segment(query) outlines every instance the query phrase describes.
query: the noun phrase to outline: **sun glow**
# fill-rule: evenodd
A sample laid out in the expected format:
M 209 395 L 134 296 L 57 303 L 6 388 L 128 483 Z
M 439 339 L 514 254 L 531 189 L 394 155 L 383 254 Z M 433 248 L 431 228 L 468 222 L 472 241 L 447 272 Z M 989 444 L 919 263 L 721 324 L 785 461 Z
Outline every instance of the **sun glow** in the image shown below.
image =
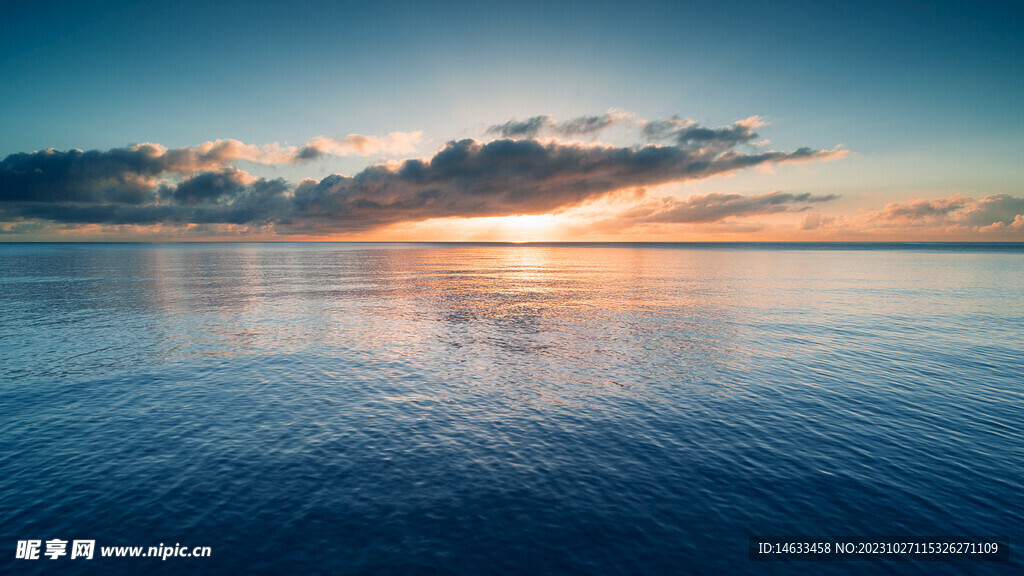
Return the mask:
M 569 241 L 573 239 L 572 228 L 573 220 L 571 216 L 564 214 L 544 214 L 540 215 L 527 215 L 492 217 L 430 219 L 422 222 L 400 223 L 381 230 L 377 234 L 360 240 L 409 241 L 502 242 L 520 243 Z
M 495 231 L 497 236 L 503 237 L 504 241 L 519 243 L 542 241 L 550 239 L 556 222 L 554 216 L 550 214 L 542 215 L 526 215 L 495 218 L 497 226 Z

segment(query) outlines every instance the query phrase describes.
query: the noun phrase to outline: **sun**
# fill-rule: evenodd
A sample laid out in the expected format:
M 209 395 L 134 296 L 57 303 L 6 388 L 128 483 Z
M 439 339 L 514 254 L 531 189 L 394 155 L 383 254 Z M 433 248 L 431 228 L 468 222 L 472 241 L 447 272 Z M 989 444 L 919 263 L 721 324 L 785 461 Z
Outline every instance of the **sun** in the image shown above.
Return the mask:
M 495 235 L 505 241 L 516 243 L 525 243 L 549 240 L 554 229 L 555 219 L 550 213 L 541 215 L 528 215 L 510 216 L 497 218 Z

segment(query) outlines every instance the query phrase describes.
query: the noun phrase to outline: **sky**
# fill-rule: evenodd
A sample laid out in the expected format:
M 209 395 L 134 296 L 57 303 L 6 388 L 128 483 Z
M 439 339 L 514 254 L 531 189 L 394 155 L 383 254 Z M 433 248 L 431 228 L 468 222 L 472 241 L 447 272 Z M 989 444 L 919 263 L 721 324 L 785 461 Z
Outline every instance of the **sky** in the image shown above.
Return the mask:
M 6 6 L 0 26 L 0 241 L 352 240 L 364 241 L 1024 241 L 1024 14 L 1010 3 L 871 1 L 567 2 L 293 2 L 48 2 Z

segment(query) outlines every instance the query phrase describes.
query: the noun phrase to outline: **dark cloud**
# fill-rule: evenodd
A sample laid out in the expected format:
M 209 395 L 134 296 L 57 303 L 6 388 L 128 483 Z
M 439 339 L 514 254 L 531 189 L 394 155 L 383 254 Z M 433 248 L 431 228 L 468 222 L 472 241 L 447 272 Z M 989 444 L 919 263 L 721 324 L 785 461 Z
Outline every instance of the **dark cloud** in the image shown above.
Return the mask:
M 207 172 L 196 175 L 183 181 L 176 186 L 170 186 L 164 187 L 161 196 L 165 199 L 186 205 L 217 203 L 223 200 L 229 201 L 245 191 L 249 178 L 245 172 L 232 168 L 219 172 Z
M 487 134 L 497 134 L 505 138 L 533 138 L 543 133 L 553 134 L 570 138 L 595 134 L 614 125 L 626 122 L 640 125 L 642 135 L 648 142 L 674 144 L 685 147 L 715 147 L 721 149 L 752 143 L 758 136 L 756 129 L 765 123 L 755 116 L 736 122 L 729 126 L 717 128 L 707 128 L 693 121 L 676 116 L 663 120 L 649 121 L 635 118 L 632 114 L 620 111 L 611 111 L 602 115 L 583 116 L 560 122 L 556 121 L 549 115 L 537 116 L 521 121 L 514 119 L 503 124 L 494 125 L 488 128 Z
M 0 161 L 0 202 L 69 202 L 85 204 L 142 204 L 154 201 L 158 177 L 171 175 L 192 174 L 202 170 L 220 170 L 227 162 L 243 159 L 239 157 L 239 146 L 246 147 L 237 141 L 220 141 L 197 147 L 168 150 L 159 145 L 146 144 L 104 151 L 94 150 L 84 152 L 79 150 L 63 152 L 50 149 L 38 152 L 13 154 Z M 195 176 L 182 182 L 180 191 L 172 192 L 177 200 L 196 202 L 203 196 L 216 195 L 215 188 L 232 185 L 243 172 L 228 167 L 218 178 L 208 175 Z
M 450 216 L 492 216 L 549 212 L 565 208 L 624 189 L 706 177 L 760 164 L 831 158 L 838 154 L 833 151 L 799 149 L 793 152 L 768 152 L 754 155 L 668 147 L 647 146 L 640 148 L 598 147 L 559 143 L 542 143 L 532 140 L 499 140 L 484 144 L 471 140 L 450 143 L 429 162 L 410 160 L 396 167 L 374 166 L 352 177 L 330 176 L 316 184 L 308 183 L 299 187 L 295 194 L 296 215 L 337 223 L 383 224 L 403 220 L 414 220 Z
M 512 120 L 503 124 L 495 125 L 488 128 L 487 133 L 492 134 L 497 134 L 505 138 L 534 138 L 544 131 L 562 136 L 573 137 L 595 134 L 619 122 L 632 118 L 631 114 L 613 111 L 602 115 L 582 116 L 562 122 L 556 122 L 550 115 L 536 116 L 523 121 Z
M 737 122 L 730 126 L 718 128 L 707 128 L 692 121 L 674 117 L 666 120 L 645 122 L 641 131 L 650 142 L 671 142 L 682 147 L 712 147 L 721 149 L 730 148 L 744 144 L 750 144 L 759 136 L 755 129 L 764 124 L 758 117 L 753 117 Z
M 539 134 L 542 129 L 555 123 L 550 116 L 545 115 L 543 116 L 536 116 L 523 121 L 519 121 L 514 119 L 499 125 L 493 125 L 487 129 L 487 133 L 498 134 L 503 137 L 510 138 L 522 137 L 531 138 Z
M 50 149 L 39 152 L 11 154 L 0 162 L 0 201 L 7 202 L 35 201 L 60 202 L 103 203 L 108 202 L 138 204 L 152 200 L 154 178 L 166 170 L 164 165 L 152 154 L 152 150 L 140 147 L 117 149 L 104 152 L 72 150 L 65 152 Z
M 277 145 L 249 145 L 234 139 L 217 140 L 192 147 L 173 149 L 149 143 L 107 150 L 72 150 L 64 152 L 51 149 L 29 153 L 13 153 L 0 161 L 0 202 L 52 202 L 144 204 L 153 201 L 157 178 L 171 176 L 187 176 L 202 172 L 221 171 L 240 161 L 262 164 L 292 164 L 329 155 L 333 156 L 408 153 L 414 149 L 421 136 L 420 132 L 394 132 L 385 137 L 379 137 L 351 134 L 343 139 L 316 137 L 301 147 Z M 215 191 L 216 185 L 229 185 L 233 182 L 229 175 L 215 181 L 188 180 L 182 183 L 183 189 L 176 192 L 176 199 L 191 202 L 202 200 L 201 194 L 223 195 L 233 190 Z
M 121 203 L 84 204 L 76 203 L 32 201 L 0 204 L 0 220 L 29 219 L 42 219 L 56 222 L 82 224 L 142 225 L 162 223 L 170 224 L 209 223 L 257 224 L 280 220 L 292 211 L 287 195 L 291 188 L 283 179 L 255 179 L 238 170 L 229 169 L 221 172 L 198 174 L 176 186 L 164 185 L 154 195 L 160 198 L 162 202 L 142 205 Z
M 621 114 L 615 114 L 607 113 L 599 116 L 583 116 L 560 123 L 555 126 L 555 131 L 560 134 L 566 136 L 575 136 L 593 134 L 611 126 L 627 116 Z
M 648 141 L 656 142 L 669 140 L 673 134 L 686 127 L 692 125 L 692 122 L 674 116 L 664 120 L 650 121 L 643 123 L 641 131 Z
M 808 193 L 796 194 L 775 191 L 770 193 L 749 196 L 738 194 L 711 193 L 704 195 L 693 195 L 683 199 L 669 197 L 646 203 L 625 213 L 622 217 L 634 222 L 689 223 L 705 223 L 718 222 L 730 217 L 737 217 L 809 210 L 810 205 L 835 200 L 839 196 L 831 195 L 816 196 Z
M 324 151 L 316 146 L 307 145 L 302 147 L 297 151 L 295 156 L 298 161 L 303 161 L 319 159 L 325 155 Z

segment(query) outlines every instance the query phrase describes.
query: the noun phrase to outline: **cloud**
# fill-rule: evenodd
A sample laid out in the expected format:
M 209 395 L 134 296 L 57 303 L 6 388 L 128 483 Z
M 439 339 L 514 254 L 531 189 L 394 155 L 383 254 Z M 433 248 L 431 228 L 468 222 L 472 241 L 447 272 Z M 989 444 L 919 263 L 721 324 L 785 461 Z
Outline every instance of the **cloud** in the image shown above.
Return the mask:
M 811 231 L 819 229 L 824 225 L 829 225 L 836 221 L 835 216 L 824 217 L 818 212 L 810 212 L 804 216 L 797 228 L 798 230 L 805 231 Z
M 933 199 L 917 199 L 905 202 L 887 204 L 883 210 L 872 212 L 867 216 L 869 221 L 891 224 L 916 226 L 933 225 L 954 225 L 974 227 L 983 227 L 997 225 L 1011 226 L 1024 214 L 1024 198 L 1018 198 L 1005 194 L 996 194 L 977 199 L 957 195 Z
M 572 137 L 576 136 L 594 134 L 614 125 L 633 120 L 635 116 L 630 113 L 616 110 L 612 110 L 604 114 L 596 116 L 582 116 L 563 122 L 554 124 L 554 131 L 563 136 Z
M 313 159 L 324 155 L 345 156 L 356 154 L 364 157 L 377 154 L 401 155 L 414 153 L 422 136 L 422 131 L 414 132 L 392 132 L 386 137 L 380 137 L 351 134 L 343 139 L 334 139 L 321 136 L 313 139 L 303 146 L 291 152 L 293 161 Z
M 684 199 L 669 197 L 649 201 L 624 213 L 620 217 L 633 222 L 691 223 L 706 223 L 717 222 L 733 217 L 773 214 L 783 212 L 798 212 L 808 210 L 811 205 L 835 200 L 839 196 L 831 195 L 816 196 L 808 193 L 794 194 L 777 191 L 764 194 L 747 196 L 739 194 L 710 193 L 703 195 L 692 195 Z
M 110 150 L 105 152 L 73 150 L 62 152 L 50 149 L 39 152 L 11 154 L 0 163 L 0 202 L 38 201 L 54 202 L 115 203 L 138 204 L 153 200 L 152 193 L 156 183 L 156 176 L 167 170 L 152 147 L 142 146 Z
M 868 216 L 868 220 L 891 222 L 906 224 L 934 223 L 940 222 L 953 213 L 963 210 L 968 204 L 968 200 L 958 196 L 934 199 L 919 199 L 907 202 L 897 203 L 889 203 L 883 210 L 874 212 Z
M 662 120 L 648 120 L 639 118 L 633 113 L 613 109 L 601 115 L 582 116 L 559 122 L 549 115 L 541 115 L 522 120 L 513 119 L 502 124 L 492 125 L 486 130 L 486 134 L 495 134 L 503 138 L 535 138 L 543 134 L 555 135 L 570 138 L 596 134 L 612 126 L 626 124 L 637 126 L 647 142 L 676 144 L 688 147 L 712 146 L 722 148 L 745 144 L 756 145 L 757 129 L 768 124 L 758 116 L 752 116 L 728 126 L 719 128 L 707 128 L 694 121 L 675 116 Z
M 145 143 L 103 151 L 97 150 L 83 151 L 75 149 L 64 152 L 51 149 L 29 153 L 11 154 L 0 162 L 0 202 L 19 202 L 23 201 L 140 204 L 153 201 L 158 177 L 172 175 L 186 176 L 203 171 L 217 171 L 240 161 L 262 164 L 292 164 L 328 155 L 342 156 L 354 154 L 365 156 L 376 154 L 405 154 L 413 152 L 422 132 L 393 132 L 385 138 L 352 134 L 340 140 L 323 137 L 314 138 L 302 147 L 275 145 L 248 145 L 238 140 L 226 139 L 207 142 L 193 147 L 169 149 L 159 144 Z
M 647 139 L 652 142 L 672 142 L 678 145 L 688 147 L 712 147 L 718 149 L 725 149 L 744 144 L 753 144 L 758 135 L 755 129 L 767 124 L 757 116 L 753 116 L 744 120 L 738 121 L 731 126 L 719 128 L 706 128 L 691 120 L 686 120 L 675 117 L 659 121 L 646 121 L 642 123 L 642 132 Z
M 603 115 L 581 116 L 562 122 L 555 121 L 550 115 L 537 116 L 521 121 L 513 119 L 503 124 L 493 125 L 488 128 L 486 133 L 499 135 L 504 138 L 533 138 L 544 132 L 566 137 L 575 137 L 595 134 L 614 125 L 634 119 L 634 114 L 617 110 L 611 110 Z
M 229 223 L 228 224 L 262 224 L 278 221 L 292 212 L 290 198 L 291 187 L 285 180 L 256 178 L 233 167 L 223 171 L 199 173 L 175 186 L 163 185 L 151 195 L 160 200 L 145 205 L 118 203 L 102 203 L 88 204 L 57 202 L 39 202 L 0 203 L 0 221 L 11 221 L 17 219 L 40 219 L 63 223 L 121 225 Z
M 756 165 L 833 158 L 841 155 L 841 151 L 801 149 L 791 152 L 768 152 L 752 155 L 675 147 L 647 146 L 639 148 L 602 146 L 503 139 L 484 144 L 473 140 L 451 141 L 429 161 L 409 160 L 397 166 L 373 166 L 352 177 L 332 175 L 317 183 L 306 182 L 295 191 L 295 201 L 298 215 L 346 225 L 384 224 L 397 221 L 452 216 L 490 216 L 546 213 L 563 209 L 625 189 L 709 177 Z
M 532 138 L 538 135 L 542 129 L 555 123 L 550 116 L 545 115 L 543 116 L 536 116 L 523 121 L 519 121 L 514 119 L 499 125 L 493 125 L 487 129 L 487 133 L 499 134 L 503 137 L 509 138 L 522 137 Z
M 691 122 L 670 119 L 659 137 L 670 141 L 632 146 L 589 145 L 571 141 L 503 138 L 484 143 L 471 139 L 449 142 L 431 158 L 374 164 L 351 176 L 333 174 L 320 180 L 308 179 L 293 187 L 282 180 L 258 178 L 229 164 L 236 162 L 293 163 L 328 154 L 373 154 L 411 150 L 420 137 L 419 133 L 396 133 L 380 138 L 351 135 L 341 141 L 318 137 L 301 147 L 247 145 L 237 140 L 219 140 L 188 148 L 170 149 L 150 143 L 103 151 L 46 151 L 10 155 L 0 163 L 0 221 L 42 219 L 66 223 L 117 224 L 280 224 L 279 228 L 295 232 L 362 230 L 399 222 L 449 217 L 505 216 L 557 212 L 622 191 L 731 173 L 749 167 L 839 158 L 847 153 L 841 150 L 742 151 L 738 148 L 755 136 L 756 117 L 724 128 L 708 129 Z M 654 222 L 712 222 L 733 215 L 795 211 L 833 197 L 774 193 L 759 196 L 713 195 L 649 204 L 632 216 Z M 537 125 L 566 134 L 589 134 L 632 116 L 611 111 L 605 115 L 582 116 L 560 124 L 541 116 L 517 126 L 503 125 L 499 130 L 528 133 Z
M 978 239 L 1017 240 L 1024 238 L 1024 199 L 1006 194 L 994 194 L 978 199 L 957 194 L 933 199 L 921 198 L 887 204 L 883 209 L 865 212 L 853 217 L 836 215 L 824 216 L 815 212 L 809 213 L 797 227 L 799 231 L 839 238 L 858 240 L 881 238 L 892 240 L 974 240 Z
M 202 170 L 216 169 L 234 162 L 243 161 L 266 165 L 281 164 L 292 164 L 328 155 L 339 156 L 401 155 L 414 153 L 422 135 L 421 131 L 411 132 L 393 132 L 384 137 L 350 134 L 344 138 L 339 139 L 317 136 L 301 146 L 290 146 L 278 144 L 251 145 L 232 139 L 223 139 L 204 143 L 193 147 L 168 150 L 157 144 L 144 144 L 139 147 L 148 147 L 166 163 L 166 170 L 182 174 Z
M 341 140 L 318 135 L 301 147 L 289 147 L 275 144 L 255 146 L 233 139 L 222 139 L 205 142 L 196 147 L 172 149 L 151 142 L 105 151 L 91 150 L 87 152 L 76 150 L 61 152 L 50 149 L 39 152 L 11 154 L 0 162 L 0 201 L 14 202 L 25 201 L 113 202 L 135 204 L 149 201 L 158 176 L 169 174 L 185 175 L 201 171 L 216 170 L 240 161 L 262 164 L 293 164 L 327 155 L 344 156 L 355 154 L 362 156 L 408 154 L 414 152 L 423 132 L 393 132 L 384 137 L 350 134 Z
M 184 205 L 191 205 L 217 203 L 224 199 L 230 199 L 236 197 L 245 191 L 247 185 L 252 184 L 256 179 L 244 172 L 233 167 L 220 172 L 207 172 L 196 175 L 183 181 L 176 186 L 164 186 L 161 196 L 165 199 Z

